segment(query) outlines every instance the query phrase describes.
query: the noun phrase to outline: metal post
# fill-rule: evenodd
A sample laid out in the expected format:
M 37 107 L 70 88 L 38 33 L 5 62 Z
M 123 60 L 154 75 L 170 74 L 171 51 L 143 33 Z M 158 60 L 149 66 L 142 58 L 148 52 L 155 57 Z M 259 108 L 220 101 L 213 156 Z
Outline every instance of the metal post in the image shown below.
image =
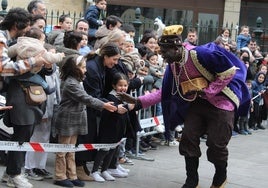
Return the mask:
M 135 13 L 135 18 L 136 18 L 132 23 L 135 29 L 135 34 L 134 41 L 136 45 L 139 41 L 140 31 L 140 27 L 142 24 L 141 20 L 140 19 L 141 14 L 141 10 L 140 8 L 136 8 Z
M 254 34 L 258 45 L 260 45 L 261 40 L 260 42 L 261 35 L 263 34 L 263 29 L 261 28 L 262 26 L 262 18 L 260 17 L 259 16 L 256 20 L 256 29 L 254 30 L 253 31 Z
M 5 17 L 5 16 L 7 13 L 6 8 L 7 10 L 8 2 L 7 0 L 2 0 L 1 4 L 2 10 L 0 12 L 0 16 Z

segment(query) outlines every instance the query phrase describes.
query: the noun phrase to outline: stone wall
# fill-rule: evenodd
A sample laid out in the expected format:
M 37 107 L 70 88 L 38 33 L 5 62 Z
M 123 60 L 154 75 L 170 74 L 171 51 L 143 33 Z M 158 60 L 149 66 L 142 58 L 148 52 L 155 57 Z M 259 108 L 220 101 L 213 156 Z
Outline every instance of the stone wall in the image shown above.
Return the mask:
M 239 20 L 241 5 L 241 0 L 225 0 L 224 14 L 223 25 L 227 25 L 225 24 L 228 23 L 229 27 L 231 23 L 238 26 L 239 24 Z M 233 40 L 234 38 L 235 40 L 235 34 L 238 34 L 233 30 L 231 35 Z

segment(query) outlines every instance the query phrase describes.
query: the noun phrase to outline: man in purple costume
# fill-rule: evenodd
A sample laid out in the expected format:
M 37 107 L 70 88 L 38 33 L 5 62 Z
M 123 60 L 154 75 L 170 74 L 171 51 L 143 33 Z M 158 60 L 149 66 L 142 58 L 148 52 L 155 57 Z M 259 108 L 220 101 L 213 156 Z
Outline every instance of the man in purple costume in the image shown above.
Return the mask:
M 241 115 L 247 113 L 249 107 L 250 97 L 245 83 L 246 75 L 246 66 L 235 56 L 224 49 L 221 45 L 214 42 L 195 47 L 188 44 L 183 44 L 181 36 L 183 28 L 181 25 L 173 25 L 165 28 L 162 35 L 158 40 L 162 55 L 164 59 L 168 64 L 163 81 L 162 91 L 139 97 L 131 102 L 136 102 L 140 108 L 145 108 L 158 102 L 161 100 L 164 119 L 166 130 L 173 130 L 178 125 L 184 123 L 184 128 L 179 148 L 180 154 L 185 157 L 186 171 L 187 178 L 182 188 L 194 188 L 198 187 L 199 177 L 198 173 L 199 159 L 201 155 L 200 146 L 200 138 L 205 132 L 208 136 L 206 143 L 208 147 L 207 152 L 207 158 L 215 167 L 215 172 L 212 183 L 211 188 L 223 188 L 227 180 L 227 169 L 228 151 L 227 146 L 232 134 L 235 113 Z M 168 137 L 169 131 L 166 131 Z

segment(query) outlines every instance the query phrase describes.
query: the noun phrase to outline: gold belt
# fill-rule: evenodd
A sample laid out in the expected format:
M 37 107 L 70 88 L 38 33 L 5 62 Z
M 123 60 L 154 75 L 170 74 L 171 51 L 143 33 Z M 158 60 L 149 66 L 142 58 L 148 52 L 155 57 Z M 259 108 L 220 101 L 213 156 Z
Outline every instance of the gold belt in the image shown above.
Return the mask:
M 201 77 L 196 78 L 192 79 L 191 79 L 180 83 L 182 90 L 183 95 L 184 95 L 188 92 L 193 91 L 199 91 L 207 87 L 208 87 L 208 82 L 205 78 Z

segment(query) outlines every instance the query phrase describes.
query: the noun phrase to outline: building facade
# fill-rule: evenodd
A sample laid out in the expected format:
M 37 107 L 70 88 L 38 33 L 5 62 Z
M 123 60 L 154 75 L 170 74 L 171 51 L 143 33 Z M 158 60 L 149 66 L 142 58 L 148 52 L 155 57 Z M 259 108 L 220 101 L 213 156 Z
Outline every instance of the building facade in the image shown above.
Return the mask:
M 42 0 L 45 2 L 48 12 L 52 11 L 52 10 L 56 11 L 56 10 L 68 12 L 75 12 L 73 11 L 79 12 L 83 12 L 86 4 L 86 0 Z M 31 0 L 7 0 L 8 4 L 7 10 L 13 7 L 16 7 L 27 8 L 27 6 Z M 0 1 L 1 3 L 1 0 Z

